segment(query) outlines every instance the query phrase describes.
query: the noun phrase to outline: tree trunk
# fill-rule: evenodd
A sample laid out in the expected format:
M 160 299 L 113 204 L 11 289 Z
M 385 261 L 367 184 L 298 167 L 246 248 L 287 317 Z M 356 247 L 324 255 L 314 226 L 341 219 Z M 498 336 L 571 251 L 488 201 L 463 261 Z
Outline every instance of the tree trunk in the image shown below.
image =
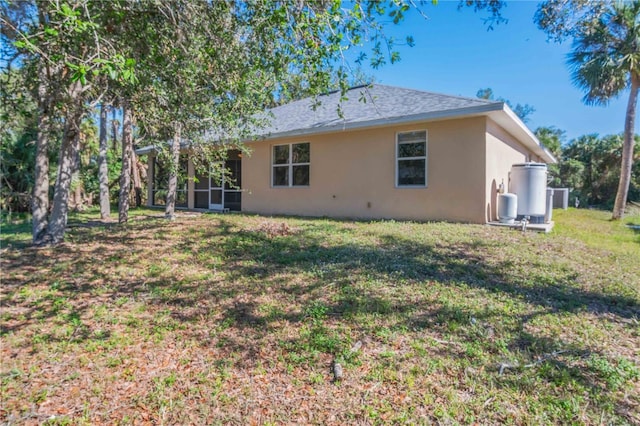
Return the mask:
M 180 124 L 176 122 L 174 125 L 174 136 L 171 151 L 171 162 L 167 197 L 166 201 L 165 218 L 172 220 L 175 219 L 175 206 L 177 191 L 177 181 L 179 170 L 179 155 L 180 151 L 181 129 Z
M 619 183 L 614 205 L 612 219 L 617 220 L 621 219 L 624 215 L 631 177 L 635 138 L 635 119 L 638 91 L 640 87 L 640 76 L 632 74 L 631 79 L 631 89 L 628 102 L 625 121 L 624 139 L 623 143 L 621 167 Z
M 40 244 L 44 235 L 48 225 L 47 218 L 49 206 L 49 159 L 48 155 L 51 107 L 53 103 L 47 90 L 47 75 L 45 65 L 41 65 L 39 72 L 40 76 L 38 90 L 38 130 L 36 144 L 34 184 L 32 202 L 32 240 L 34 244 Z
M 111 122 L 112 128 L 112 149 L 113 153 L 117 155 L 117 149 L 118 151 L 117 144 L 118 124 L 119 124 L 116 118 L 116 110 L 115 106 L 112 105 L 112 118 Z
M 128 101 L 123 101 L 123 121 L 122 144 L 122 165 L 120 179 L 119 206 L 119 223 L 124 223 L 128 221 L 129 201 L 129 194 L 131 182 L 131 172 L 132 150 L 133 141 L 132 134 L 132 112 L 131 107 Z
M 98 171 L 100 195 L 100 211 L 101 219 L 105 220 L 110 217 L 110 204 L 108 175 L 107 154 L 108 145 L 107 136 L 107 109 L 103 103 L 100 108 L 100 119 L 99 142 Z
M 59 163 L 54 195 L 52 211 L 47 232 L 43 239 L 43 243 L 48 244 L 60 244 L 63 240 L 68 218 L 69 196 L 72 180 L 72 176 L 75 166 L 79 144 L 81 123 L 84 113 L 84 108 L 81 97 L 82 88 L 79 82 L 75 82 L 72 86 L 69 92 L 71 100 L 69 103 L 71 108 L 66 117 L 64 131 L 60 151 Z
M 139 167 L 138 157 L 132 149 L 132 175 L 133 185 L 135 193 L 135 197 L 136 207 L 140 207 L 142 203 L 142 187 Z
M 81 162 L 79 152 L 81 144 L 78 140 L 76 151 L 76 158 L 73 164 L 72 175 L 73 199 L 73 211 L 82 211 L 84 202 L 82 182 L 80 175 Z

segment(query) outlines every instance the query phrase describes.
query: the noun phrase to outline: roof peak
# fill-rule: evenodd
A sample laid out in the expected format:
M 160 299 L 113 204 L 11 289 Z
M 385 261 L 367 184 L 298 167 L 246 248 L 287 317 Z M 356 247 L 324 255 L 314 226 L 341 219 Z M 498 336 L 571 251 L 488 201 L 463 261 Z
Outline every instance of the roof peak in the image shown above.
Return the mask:
M 504 103 L 501 101 L 492 100 L 475 97 L 471 97 L 459 95 L 455 95 L 427 90 L 418 89 L 373 82 L 367 84 L 363 84 L 351 87 L 347 91 L 347 92 L 358 89 L 365 88 L 373 88 L 377 87 L 382 88 L 386 88 L 396 90 L 403 90 L 418 93 L 439 96 L 450 98 L 455 98 L 463 100 L 471 101 L 475 101 L 488 104 L 495 104 Z M 337 92 L 340 90 L 335 90 L 337 91 L 330 92 L 327 94 Z
M 367 83 L 358 85 L 352 86 L 351 86 L 345 91 L 348 92 L 357 89 L 366 87 L 370 87 L 376 84 L 374 83 Z M 341 92 L 341 89 L 335 89 L 324 93 L 320 95 L 322 96 L 329 95 Z
M 275 107 L 267 112 L 272 115 L 271 125 L 262 133 L 267 134 L 295 134 L 299 132 L 319 131 L 338 126 L 360 126 L 391 122 L 419 119 L 451 118 L 475 114 L 483 114 L 489 111 L 502 110 L 505 105 L 501 102 L 494 102 L 481 99 L 468 98 L 374 83 L 351 87 L 346 93 L 335 91 L 325 95 L 312 96 Z
M 479 105 L 504 105 L 502 101 L 489 100 L 475 97 L 468 97 L 424 90 L 384 84 L 374 83 L 361 84 L 350 87 L 344 93 L 348 101 L 349 95 L 358 90 L 364 89 L 372 102 L 375 103 L 377 99 L 382 98 L 402 96 L 405 94 L 419 97 L 423 99 L 427 97 L 436 103 L 459 103 Z M 311 104 L 315 106 L 326 103 L 324 101 L 334 102 L 333 98 L 337 96 L 343 97 L 340 89 L 336 89 L 325 93 L 309 96 L 299 99 L 271 108 L 270 111 L 280 110 L 295 105 L 304 105 Z M 339 104 L 343 104 L 343 99 L 338 100 L 334 100 Z

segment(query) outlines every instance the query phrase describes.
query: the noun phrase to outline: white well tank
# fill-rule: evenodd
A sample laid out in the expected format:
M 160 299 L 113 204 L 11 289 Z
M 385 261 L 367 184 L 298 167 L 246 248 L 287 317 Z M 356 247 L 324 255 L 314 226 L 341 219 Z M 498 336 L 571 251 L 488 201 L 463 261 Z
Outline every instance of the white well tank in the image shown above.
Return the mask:
M 501 223 L 509 224 L 513 224 L 517 216 L 517 195 L 510 193 L 499 194 L 498 203 L 498 218 Z
M 510 192 L 517 195 L 517 216 L 545 216 L 546 208 L 547 165 L 543 163 L 528 162 L 526 163 L 516 164 L 512 165 L 510 177 Z

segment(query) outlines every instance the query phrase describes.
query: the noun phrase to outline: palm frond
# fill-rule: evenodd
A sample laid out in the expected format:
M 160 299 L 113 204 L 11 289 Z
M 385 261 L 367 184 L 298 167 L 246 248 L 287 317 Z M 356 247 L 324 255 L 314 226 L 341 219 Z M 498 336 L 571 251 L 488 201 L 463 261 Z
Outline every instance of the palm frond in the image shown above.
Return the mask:
M 636 0 L 632 2 L 615 3 L 604 13 L 597 18 L 583 23 L 578 35 L 574 40 L 572 50 L 567 59 L 571 72 L 573 85 L 587 92 L 582 100 L 587 104 L 596 104 L 605 105 L 624 90 L 629 87 L 631 75 L 640 73 L 640 1 Z

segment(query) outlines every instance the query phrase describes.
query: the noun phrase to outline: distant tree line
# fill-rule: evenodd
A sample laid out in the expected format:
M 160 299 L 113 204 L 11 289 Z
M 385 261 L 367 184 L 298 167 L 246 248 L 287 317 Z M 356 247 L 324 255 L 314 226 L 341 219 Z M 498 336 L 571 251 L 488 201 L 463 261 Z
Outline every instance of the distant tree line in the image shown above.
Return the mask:
M 485 88 L 477 91 L 476 96 L 481 99 L 493 100 L 506 103 L 513 111 L 524 123 L 528 123 L 529 116 L 535 112 L 535 108 L 528 104 L 522 104 L 518 103 L 514 105 L 511 101 L 508 100 L 501 97 L 495 98 L 492 88 Z
M 577 199 L 580 207 L 594 206 L 609 209 L 613 208 L 620 177 L 620 166 L 624 141 L 624 134 L 602 136 L 591 134 L 581 136 L 565 142 L 565 131 L 552 127 L 540 127 L 534 132 L 540 141 L 546 146 L 557 159 L 559 163 L 549 165 L 549 187 L 565 187 L 570 189 L 570 204 L 575 205 Z M 633 158 L 633 164 L 627 202 L 640 202 L 640 146 L 636 142 Z M 636 135 L 634 140 L 639 141 L 640 136 Z

